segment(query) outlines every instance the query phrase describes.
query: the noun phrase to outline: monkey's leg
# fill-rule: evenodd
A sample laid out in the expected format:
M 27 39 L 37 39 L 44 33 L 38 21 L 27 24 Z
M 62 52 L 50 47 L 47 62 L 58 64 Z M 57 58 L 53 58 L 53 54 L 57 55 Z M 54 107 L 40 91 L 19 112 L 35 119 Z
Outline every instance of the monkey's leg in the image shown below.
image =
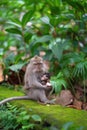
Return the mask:
M 47 100 L 46 94 L 44 90 L 38 91 L 39 93 L 38 92 L 39 100 L 39 101 L 45 104 L 55 104 L 55 99 L 49 100 L 48 98 Z

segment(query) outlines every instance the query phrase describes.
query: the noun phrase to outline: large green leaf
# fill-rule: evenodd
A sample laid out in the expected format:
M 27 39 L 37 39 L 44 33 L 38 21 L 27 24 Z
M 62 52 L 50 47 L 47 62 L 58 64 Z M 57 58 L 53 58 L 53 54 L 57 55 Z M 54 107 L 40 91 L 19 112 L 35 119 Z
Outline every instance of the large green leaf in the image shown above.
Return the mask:
M 44 16 L 46 17 L 42 17 L 41 20 L 42 21 L 46 24 L 50 25 L 48 24 L 50 24 L 50 20 L 48 16 Z
M 29 22 L 33 15 L 34 11 L 35 10 L 30 10 L 26 13 L 25 13 L 22 19 L 22 26 L 24 27 L 27 23 L 28 22 Z
M 15 60 L 15 56 L 14 53 L 10 53 L 9 56 L 8 54 L 6 58 L 4 58 L 4 62 L 6 67 L 10 65 L 10 64 L 14 64 Z
M 7 28 L 6 31 L 12 33 L 21 35 L 22 34 L 20 30 L 17 28 Z
M 31 116 L 34 121 L 38 121 L 41 122 L 42 121 L 40 116 L 35 114 L 36 115 L 33 115 Z
M 15 27 L 21 28 L 21 21 L 18 20 L 20 19 L 14 19 L 13 21 L 9 21 L 6 23 Z
M 41 43 L 50 41 L 52 38 L 50 35 L 46 35 L 44 36 L 43 36 L 39 38 L 36 38 L 38 39 L 34 42 L 37 43 Z
M 51 49 L 56 58 L 60 61 L 62 57 L 63 51 L 63 45 L 61 43 L 57 43 L 51 46 L 53 47 Z
M 20 60 L 21 62 L 21 60 L 24 55 L 24 53 L 21 53 L 15 56 L 15 64 L 17 64 Z
M 9 67 L 9 69 L 15 72 L 19 72 L 17 71 L 19 70 L 26 64 L 24 63 L 20 63 L 13 65 Z
M 33 34 L 29 32 L 26 32 L 24 35 L 24 39 L 27 44 L 31 38 Z

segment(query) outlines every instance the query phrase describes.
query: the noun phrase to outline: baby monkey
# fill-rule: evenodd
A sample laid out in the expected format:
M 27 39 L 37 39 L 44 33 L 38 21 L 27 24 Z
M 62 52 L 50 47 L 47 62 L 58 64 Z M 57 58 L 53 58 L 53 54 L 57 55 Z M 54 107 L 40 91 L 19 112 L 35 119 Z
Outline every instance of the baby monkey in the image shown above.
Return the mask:
M 52 86 L 50 82 L 50 74 L 47 72 L 43 74 L 41 78 L 41 81 L 40 81 L 42 85 L 46 85 L 47 87 L 46 92 L 45 90 L 46 93 L 47 98 L 49 96 L 52 89 Z
M 41 78 L 41 82 L 43 85 L 47 85 L 47 87 L 52 86 L 50 83 L 50 74 L 48 73 L 44 73 Z

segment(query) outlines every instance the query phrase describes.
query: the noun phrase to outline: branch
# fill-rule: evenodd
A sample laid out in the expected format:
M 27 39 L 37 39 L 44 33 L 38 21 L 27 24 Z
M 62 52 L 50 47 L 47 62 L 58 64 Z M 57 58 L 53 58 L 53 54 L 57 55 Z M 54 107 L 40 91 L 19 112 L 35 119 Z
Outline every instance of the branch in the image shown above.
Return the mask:
M 27 96 L 16 96 L 18 97 L 13 97 L 5 99 L 0 102 L 0 105 L 5 104 L 7 102 L 14 100 L 27 100 L 31 99 Z

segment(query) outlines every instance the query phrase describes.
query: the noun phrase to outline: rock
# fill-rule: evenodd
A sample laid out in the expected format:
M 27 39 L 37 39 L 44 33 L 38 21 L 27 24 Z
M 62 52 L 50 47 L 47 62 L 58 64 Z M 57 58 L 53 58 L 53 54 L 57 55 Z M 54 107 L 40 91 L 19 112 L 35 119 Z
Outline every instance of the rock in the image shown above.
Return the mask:
M 55 103 L 58 104 L 63 105 L 61 106 L 66 106 L 72 103 L 74 98 L 72 94 L 69 90 L 62 90 L 59 95 L 56 96 L 56 100 Z

